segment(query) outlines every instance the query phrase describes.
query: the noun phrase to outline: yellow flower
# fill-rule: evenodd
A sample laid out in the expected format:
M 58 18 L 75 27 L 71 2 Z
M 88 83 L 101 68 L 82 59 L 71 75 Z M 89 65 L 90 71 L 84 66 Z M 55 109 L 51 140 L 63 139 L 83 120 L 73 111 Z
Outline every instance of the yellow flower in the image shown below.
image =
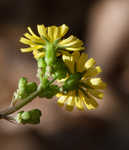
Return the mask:
M 58 101 L 57 101 L 60 106 L 64 106 L 65 104 L 66 109 L 70 111 L 73 110 L 74 106 L 75 106 L 80 110 L 84 110 L 84 106 L 86 106 L 88 110 L 95 109 L 98 105 L 97 101 L 96 103 L 96 98 L 98 99 L 102 99 L 104 95 L 102 91 L 106 86 L 106 84 L 100 79 L 102 78 L 95 77 L 102 71 L 101 68 L 99 66 L 95 66 L 96 61 L 92 58 L 88 59 L 88 55 L 84 53 L 80 54 L 80 52 L 74 52 L 71 54 L 67 55 L 63 55 L 63 60 L 69 69 L 70 73 L 75 76 L 75 75 L 79 74 L 82 76 L 79 78 L 75 78 L 78 79 L 74 81 L 78 84 L 72 83 L 73 87 L 68 85 L 67 83 L 66 88 L 71 88 L 70 90 L 68 89 L 66 94 L 64 93 L 59 93 L 55 96 L 59 97 Z M 67 82 L 70 83 L 73 81 L 69 82 L 67 77 Z M 71 76 L 72 77 L 74 78 L 75 77 Z
M 26 37 L 21 37 L 20 42 L 24 44 L 29 45 L 29 47 L 27 48 L 22 48 L 21 51 L 24 52 L 33 52 L 33 54 L 36 59 L 42 57 L 44 57 L 45 53 L 46 44 L 48 43 L 48 42 L 53 44 L 57 46 L 54 47 L 57 49 L 57 56 L 65 53 L 64 50 L 71 51 L 79 51 L 84 49 L 83 44 L 83 42 L 76 37 L 72 35 L 65 39 L 62 39 L 68 31 L 70 29 L 64 24 L 60 26 L 52 26 L 46 27 L 43 25 L 37 25 L 37 28 L 39 36 L 38 36 L 32 31 L 30 27 L 28 27 L 28 29 L 29 33 L 25 33 L 24 36 Z

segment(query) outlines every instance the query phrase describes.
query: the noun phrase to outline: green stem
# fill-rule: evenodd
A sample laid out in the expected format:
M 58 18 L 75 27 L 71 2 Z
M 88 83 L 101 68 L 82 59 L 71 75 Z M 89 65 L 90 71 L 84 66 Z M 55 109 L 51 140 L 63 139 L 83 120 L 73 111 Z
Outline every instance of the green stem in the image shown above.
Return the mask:
M 52 79 L 49 83 L 50 86 L 57 78 L 58 77 L 56 77 Z
M 2 111 L 0 111 L 0 119 L 6 118 L 7 116 L 8 115 L 9 115 L 15 112 L 24 106 L 28 103 L 32 101 L 39 93 L 40 91 L 41 93 L 42 87 L 43 86 L 39 85 L 38 89 L 30 95 L 24 99 L 20 101 L 19 99 L 19 103 L 18 101 L 15 106 L 12 106 L 7 108 Z

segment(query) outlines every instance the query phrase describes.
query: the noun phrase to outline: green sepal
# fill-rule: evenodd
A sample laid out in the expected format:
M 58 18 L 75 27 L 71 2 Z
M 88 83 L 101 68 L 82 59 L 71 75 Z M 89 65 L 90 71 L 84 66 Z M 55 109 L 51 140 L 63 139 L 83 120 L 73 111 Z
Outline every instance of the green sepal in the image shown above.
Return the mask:
M 58 58 L 56 62 L 53 66 L 53 70 L 52 74 L 54 78 L 59 79 L 59 80 L 65 78 L 68 72 L 68 68 L 67 67 L 64 63 L 62 59 Z
M 82 74 L 78 72 L 74 74 L 71 74 L 69 78 L 64 82 L 63 88 L 64 92 L 66 89 L 66 91 L 71 90 L 73 90 L 77 88 L 78 86 L 78 84 L 82 76 Z
M 49 86 L 44 89 L 42 89 L 44 90 L 39 93 L 39 97 L 42 97 L 40 98 L 44 97 L 49 99 L 56 95 L 59 91 L 59 87 L 56 85 L 51 85 Z

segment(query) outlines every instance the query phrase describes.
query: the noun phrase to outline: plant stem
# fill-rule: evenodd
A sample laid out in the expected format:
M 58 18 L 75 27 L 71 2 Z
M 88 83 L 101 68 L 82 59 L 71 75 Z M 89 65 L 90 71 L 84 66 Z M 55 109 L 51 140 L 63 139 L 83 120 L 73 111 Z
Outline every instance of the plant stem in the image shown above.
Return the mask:
M 28 103 L 32 101 L 39 93 L 40 91 L 41 93 L 42 87 L 40 84 L 39 87 L 38 86 L 37 90 L 27 97 L 25 99 L 19 100 L 20 101 L 16 103 L 16 105 L 9 107 L 1 111 L 0 112 L 0 119 L 3 119 L 7 117 L 7 115 L 9 115 L 15 112 L 24 106 Z
M 57 78 L 58 77 L 56 77 L 52 79 L 49 83 L 50 86 Z

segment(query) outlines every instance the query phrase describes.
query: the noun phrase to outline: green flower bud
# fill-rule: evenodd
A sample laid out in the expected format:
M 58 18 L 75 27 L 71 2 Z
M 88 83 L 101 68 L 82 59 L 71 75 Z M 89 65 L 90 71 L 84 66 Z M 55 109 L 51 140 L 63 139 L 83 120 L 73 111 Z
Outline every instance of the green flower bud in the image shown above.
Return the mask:
M 27 85 L 27 93 L 30 94 L 37 90 L 37 84 L 34 82 L 29 82 Z
M 44 90 L 39 93 L 39 97 L 45 97 L 49 99 L 50 98 L 51 98 L 57 94 L 59 90 L 59 87 L 56 85 L 52 85 L 50 86 L 45 89 L 42 89 Z
M 18 88 L 16 92 L 14 92 L 14 103 L 19 99 L 24 99 L 25 98 L 35 91 L 36 91 L 37 87 L 37 84 L 35 82 L 31 82 L 27 83 L 27 79 L 23 77 L 24 78 L 20 78 L 18 85 Z
M 56 59 L 56 51 L 54 45 L 52 43 L 48 43 L 46 46 L 45 57 L 45 61 L 47 65 L 47 66 L 51 66 L 55 63 Z
M 15 117 L 17 123 L 22 123 L 22 117 L 21 116 L 24 111 L 20 111 L 22 112 L 18 112 L 17 117 L 16 115 L 16 119 Z
M 40 119 L 41 115 L 42 115 L 40 110 L 38 109 L 34 109 L 26 112 L 22 111 L 17 114 L 16 119 L 17 123 L 28 124 L 26 123 L 31 124 L 36 124 L 40 123 Z
M 31 118 L 30 112 L 23 112 L 21 115 L 22 120 L 25 120 L 23 121 L 28 120 Z
M 20 79 L 18 83 L 18 88 L 21 89 L 21 90 L 25 88 L 27 84 L 27 79 L 24 77 L 20 78 Z
M 82 76 L 81 73 L 78 72 L 74 74 L 71 74 L 69 78 L 64 82 L 63 89 L 64 90 L 68 91 L 69 90 L 73 90 L 77 88 L 78 86 L 78 84 Z
M 60 79 L 65 78 L 68 71 L 68 69 L 62 60 L 63 59 L 58 59 L 56 63 L 54 64 L 53 69 L 53 73 L 52 74 L 54 78 Z
M 27 79 L 23 77 L 21 78 L 20 79 L 18 83 L 18 84 L 17 96 L 15 96 L 19 99 L 23 99 L 23 98 L 27 97 Z
M 29 123 L 33 124 L 37 124 L 40 123 L 40 119 L 41 115 L 42 115 L 40 110 L 39 109 L 35 109 L 30 111 L 29 112 L 31 116 L 31 120 L 30 118 Z

